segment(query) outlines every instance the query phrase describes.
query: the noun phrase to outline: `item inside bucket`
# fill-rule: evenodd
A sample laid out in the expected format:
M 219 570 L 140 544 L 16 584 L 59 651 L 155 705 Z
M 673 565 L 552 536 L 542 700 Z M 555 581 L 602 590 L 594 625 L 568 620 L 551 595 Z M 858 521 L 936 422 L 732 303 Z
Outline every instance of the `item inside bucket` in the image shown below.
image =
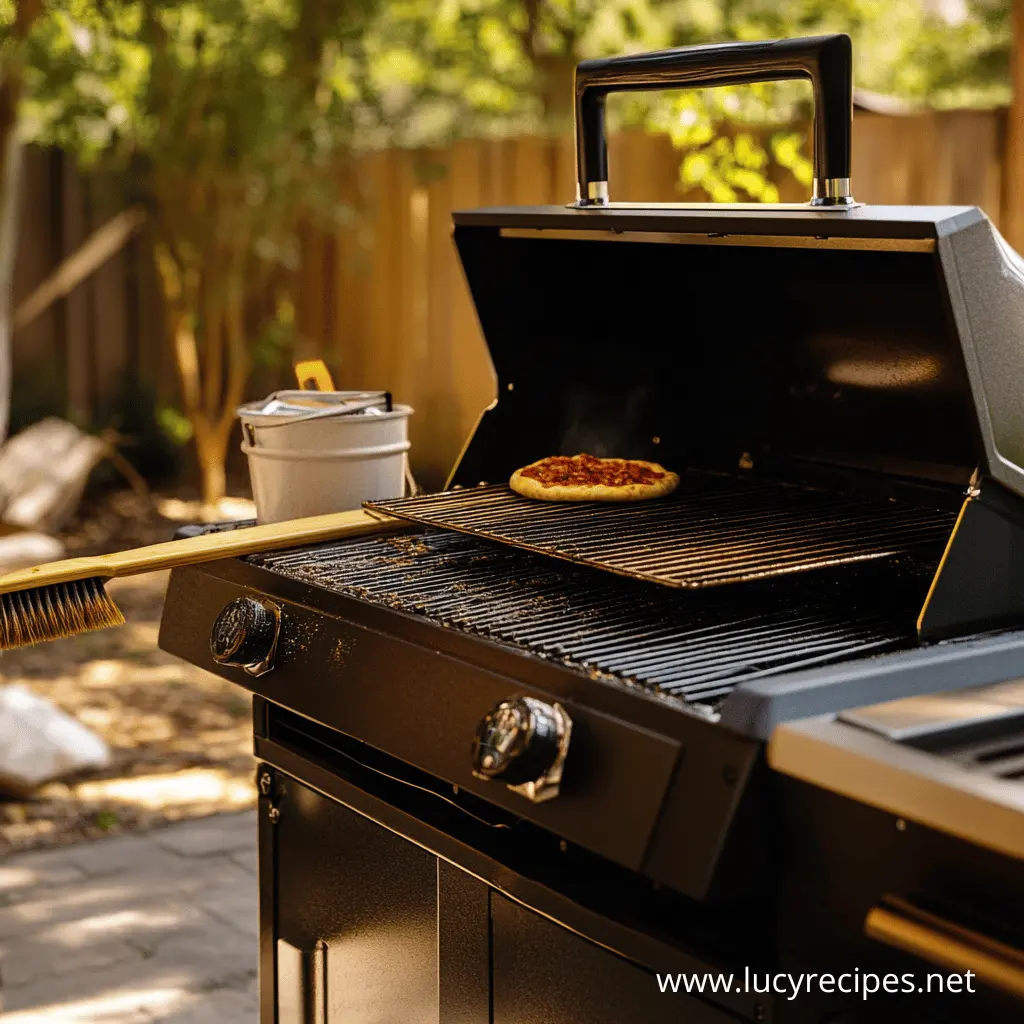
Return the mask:
M 392 410 L 391 394 L 384 391 L 362 392 L 347 391 L 329 392 L 301 391 L 277 391 L 261 401 L 250 403 L 243 408 L 246 416 L 272 416 L 289 415 L 300 416 L 331 411 L 346 415 L 379 415 Z

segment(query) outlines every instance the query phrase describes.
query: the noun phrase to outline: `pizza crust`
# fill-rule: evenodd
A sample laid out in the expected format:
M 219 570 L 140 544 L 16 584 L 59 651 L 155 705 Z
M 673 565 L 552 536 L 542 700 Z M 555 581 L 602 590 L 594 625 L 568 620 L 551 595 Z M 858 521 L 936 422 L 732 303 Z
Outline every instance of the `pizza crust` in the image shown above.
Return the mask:
M 542 459 L 513 473 L 509 482 L 512 490 L 525 497 L 549 501 L 577 501 L 632 502 L 654 499 L 668 494 L 675 490 L 679 482 L 679 475 L 665 470 L 660 464 L 639 460 L 610 459 L 601 461 L 619 464 L 625 462 L 663 475 L 660 479 L 646 483 L 631 483 L 620 485 L 611 485 L 590 483 L 545 485 L 541 480 L 523 474 L 525 469 L 544 466 L 548 459 Z

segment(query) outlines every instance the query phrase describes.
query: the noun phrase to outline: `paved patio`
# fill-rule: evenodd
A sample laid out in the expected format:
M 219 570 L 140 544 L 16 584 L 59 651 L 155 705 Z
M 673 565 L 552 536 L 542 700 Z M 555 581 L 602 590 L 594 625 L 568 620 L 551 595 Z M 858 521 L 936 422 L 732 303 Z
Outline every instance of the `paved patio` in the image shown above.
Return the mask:
M 255 1024 L 258 1018 L 256 980 L 257 932 L 256 824 L 253 812 L 217 815 L 144 833 L 83 843 L 56 850 L 22 854 L 0 861 L 0 1007 L 4 1024 L 154 1024 Z

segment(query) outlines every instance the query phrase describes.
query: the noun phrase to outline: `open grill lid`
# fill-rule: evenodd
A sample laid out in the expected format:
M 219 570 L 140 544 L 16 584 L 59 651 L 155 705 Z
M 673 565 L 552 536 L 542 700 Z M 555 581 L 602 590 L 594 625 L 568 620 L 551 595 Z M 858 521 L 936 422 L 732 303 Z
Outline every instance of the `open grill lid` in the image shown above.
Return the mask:
M 835 82 L 850 79 L 849 45 L 825 38 L 703 47 L 582 64 L 577 73 L 579 199 L 569 207 L 510 207 L 456 213 L 454 237 L 497 376 L 498 398 L 484 414 L 451 477 L 450 486 L 504 481 L 516 468 L 546 455 L 586 453 L 655 460 L 671 468 L 760 475 L 903 497 L 923 506 L 948 507 L 968 495 L 918 626 L 925 639 L 1024 621 L 1024 266 L 979 209 L 966 207 L 866 207 L 849 197 L 850 93 Z M 603 122 L 592 105 L 615 88 L 660 88 L 673 83 L 697 86 L 810 76 L 816 95 L 816 197 L 804 206 L 640 205 L 609 202 L 604 170 Z
M 1024 305 L 1024 286 L 1000 267 L 980 265 L 988 243 L 997 246 L 995 232 L 979 211 L 860 208 L 847 213 L 751 211 L 523 208 L 455 214 L 455 238 L 496 372 L 499 395 L 468 446 L 453 483 L 497 480 L 544 454 L 588 452 L 720 469 L 793 460 L 964 487 L 979 466 L 1024 495 L 1024 429 L 1014 405 L 1019 388 L 1007 378 L 1024 372 L 1024 318 L 1007 315 L 1014 300 Z M 962 238 L 972 258 L 956 260 Z M 997 320 L 988 309 L 997 300 L 1005 315 Z

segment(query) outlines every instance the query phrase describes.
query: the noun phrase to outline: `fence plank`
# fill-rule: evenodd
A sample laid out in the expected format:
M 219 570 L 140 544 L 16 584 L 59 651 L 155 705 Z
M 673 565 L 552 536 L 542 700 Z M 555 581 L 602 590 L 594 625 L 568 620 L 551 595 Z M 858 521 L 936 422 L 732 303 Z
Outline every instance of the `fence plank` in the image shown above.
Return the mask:
M 561 204 L 572 202 L 576 196 L 576 171 L 574 138 L 569 135 L 556 137 L 552 142 L 554 171 L 553 169 L 553 183 L 554 193 L 551 198 L 552 203 Z
M 641 131 L 618 132 L 611 140 L 609 166 L 609 190 L 613 199 L 630 202 L 677 202 L 683 199 L 679 186 L 678 171 L 682 154 L 674 149 L 669 139 L 662 135 L 655 136 Z
M 415 396 L 415 422 L 424 424 L 425 445 L 414 458 L 419 484 L 436 486 L 442 485 L 452 460 L 451 453 L 458 451 L 462 443 L 460 402 L 461 396 L 456 377 L 459 361 L 455 351 L 456 337 L 453 329 L 455 298 L 459 293 L 458 267 L 452 237 L 451 211 L 455 205 L 451 156 L 446 154 L 442 174 L 434 176 L 427 187 L 428 217 L 426 236 L 426 272 L 427 366 L 423 384 Z
M 122 396 L 128 364 L 127 311 L 128 300 L 125 254 L 123 248 L 96 270 L 91 280 L 94 291 L 93 310 L 95 347 L 96 399 L 100 409 L 117 401 Z M 97 177 L 90 180 L 91 230 L 95 230 L 120 211 L 121 204 L 111 182 Z
M 1011 19 L 1012 43 L 1010 68 L 1011 88 L 1011 104 L 1005 120 L 1006 141 L 1002 155 L 1005 162 L 1002 195 L 1003 220 L 1002 229 L 1010 244 L 1024 252 L 1024 190 L 1021 185 L 1024 180 L 1024 4 L 1019 0 L 1013 1 Z
M 510 193 L 498 197 L 500 202 L 518 205 L 541 205 L 550 201 L 551 190 L 550 169 L 548 160 L 549 148 L 546 138 L 527 137 L 514 140 L 509 144 L 511 172 Z
M 91 416 L 95 398 L 92 382 L 94 378 L 94 361 L 91 349 L 90 282 L 83 282 L 65 297 L 65 354 L 68 385 L 66 412 L 69 418 L 84 424 Z M 74 252 L 86 238 L 88 227 L 84 188 L 81 177 L 69 162 L 65 162 L 62 178 L 62 255 L 66 256 Z
M 55 192 L 60 186 L 53 176 L 58 173 L 59 163 L 50 153 L 30 147 L 24 154 L 22 178 L 22 203 L 18 253 L 14 271 L 12 309 L 34 291 L 60 261 L 59 226 L 55 221 Z M 53 394 L 58 409 L 63 407 L 64 376 L 60 356 L 62 345 L 58 339 L 58 319 L 56 307 L 51 306 L 23 328 L 13 333 L 12 367 L 15 383 L 15 398 L 37 411 L 49 393 Z
M 326 322 L 330 315 L 327 302 L 327 276 L 326 257 L 327 239 L 323 231 L 307 224 L 300 231 L 302 262 L 297 274 L 298 282 L 298 293 L 302 295 L 302 302 L 296 310 L 296 340 L 295 359 L 322 358 L 326 355 L 328 334 Z
M 360 387 L 387 387 L 389 383 L 384 376 L 387 370 L 388 356 L 393 349 L 394 305 L 399 298 L 392 284 L 397 268 L 395 253 L 398 232 L 395 223 L 396 214 L 400 205 L 395 178 L 394 153 L 388 152 L 373 155 L 370 159 L 371 166 L 376 168 L 371 190 L 372 243 L 374 256 L 370 272 L 368 334 L 365 338 L 364 365 L 364 378 L 360 383 Z
M 361 297 L 367 285 L 367 270 L 369 262 L 370 228 L 362 217 L 357 218 L 355 212 L 365 206 L 365 180 L 367 167 L 352 163 L 344 170 L 339 191 L 340 200 L 348 207 L 349 222 L 337 232 L 335 239 L 334 289 L 335 305 L 333 322 L 332 368 L 338 385 L 345 388 L 358 386 L 364 378 L 364 326 L 367 304 Z
M 936 141 L 938 149 L 948 153 L 950 177 L 946 202 L 980 205 L 997 223 L 1002 219 L 1002 152 L 1004 119 L 1002 111 L 949 111 L 943 115 L 945 128 Z

